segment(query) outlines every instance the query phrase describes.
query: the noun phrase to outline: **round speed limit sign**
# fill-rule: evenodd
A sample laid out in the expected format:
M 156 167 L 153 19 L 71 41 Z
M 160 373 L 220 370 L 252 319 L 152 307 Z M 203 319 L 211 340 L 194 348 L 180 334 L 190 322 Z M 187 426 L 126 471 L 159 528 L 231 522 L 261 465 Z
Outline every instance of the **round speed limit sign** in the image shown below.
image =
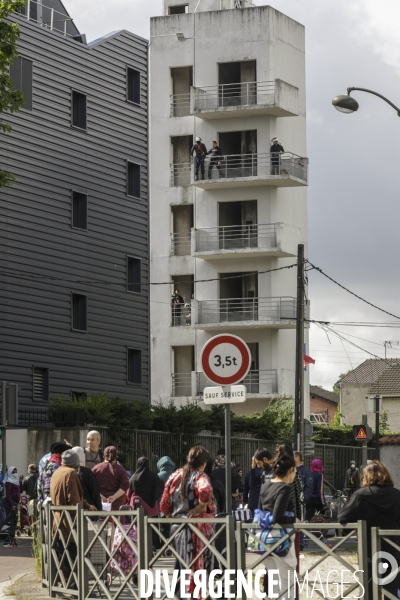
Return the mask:
M 209 381 L 220 386 L 225 386 L 234 385 L 243 380 L 250 369 L 251 361 L 251 354 L 248 346 L 243 340 L 236 336 L 229 334 L 221 334 L 210 339 L 203 348 L 201 356 L 201 362 L 204 373 Z

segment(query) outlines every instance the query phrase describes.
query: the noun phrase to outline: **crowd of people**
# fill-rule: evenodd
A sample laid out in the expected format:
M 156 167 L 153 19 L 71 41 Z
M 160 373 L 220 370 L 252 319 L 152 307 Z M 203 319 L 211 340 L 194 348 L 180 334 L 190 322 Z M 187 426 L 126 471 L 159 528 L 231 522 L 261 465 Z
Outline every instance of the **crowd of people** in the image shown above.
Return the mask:
M 244 510 L 253 520 L 261 513 L 270 517 L 270 523 L 288 528 L 296 522 L 312 522 L 316 515 L 323 515 L 328 509 L 324 491 L 324 465 L 318 457 L 311 461 L 310 469 L 305 466 L 300 452 L 294 452 L 290 445 L 278 445 L 274 454 L 264 448 L 258 449 L 254 454 L 250 468 L 242 481 L 243 469 L 234 463 L 227 464 L 224 447 L 220 449 L 214 459 L 205 448 L 197 446 L 190 449 L 185 466 L 177 468 L 171 458 L 165 455 L 157 463 L 158 472 L 151 471 L 148 457 L 138 458 L 135 472 L 131 474 L 119 462 L 116 447 L 110 446 L 102 450 L 100 433 L 93 431 L 88 434 L 86 447 L 73 447 L 66 440 L 52 444 L 50 452 L 41 459 L 38 469 L 34 464 L 29 465 L 27 477 L 22 477 L 12 465 L 8 470 L 5 485 L 4 507 L 7 514 L 17 509 L 22 493 L 27 495 L 29 500 L 38 500 L 44 503 L 51 501 L 55 507 L 82 504 L 90 511 L 117 510 L 128 503 L 132 508 L 141 507 L 147 516 L 205 519 L 225 515 L 225 479 L 228 468 L 231 480 L 233 514 Z M 344 526 L 363 518 L 369 527 L 382 527 L 386 529 L 400 529 L 400 491 L 396 489 L 387 468 L 378 461 L 370 461 L 360 472 L 352 460 L 344 481 L 351 490 L 351 497 L 338 515 L 338 520 Z M 210 540 L 214 533 L 214 524 L 206 521 L 197 525 L 200 536 L 190 529 L 174 524 L 163 531 L 164 535 L 173 537 L 175 549 L 187 564 L 192 564 L 192 571 L 215 568 L 215 557 L 203 540 Z M 305 535 L 297 532 L 284 557 L 284 561 L 289 569 L 298 569 L 300 552 L 305 543 Z M 279 569 L 283 586 L 286 576 L 281 563 L 273 552 L 265 561 L 266 569 Z M 68 549 L 72 558 L 78 550 L 72 541 Z M 397 594 L 397 578 L 389 586 L 392 592 Z M 62 514 L 56 512 L 54 525 L 55 529 Z M 160 541 L 155 534 L 153 541 L 155 549 Z M 390 550 L 400 562 L 400 552 Z M 192 578 L 187 591 L 194 591 Z M 368 549 L 371 558 L 371 540 L 369 536 Z M 65 522 L 60 528 L 69 526 Z

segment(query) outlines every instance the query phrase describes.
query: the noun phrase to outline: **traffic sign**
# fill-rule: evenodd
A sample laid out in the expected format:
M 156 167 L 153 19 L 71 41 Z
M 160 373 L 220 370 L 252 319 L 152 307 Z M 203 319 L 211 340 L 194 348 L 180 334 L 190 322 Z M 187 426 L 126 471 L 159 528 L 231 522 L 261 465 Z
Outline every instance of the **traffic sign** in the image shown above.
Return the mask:
M 367 425 L 363 424 L 361 425 L 354 425 L 353 428 L 353 434 L 356 441 L 361 441 L 359 442 L 368 441 L 372 438 L 372 431 L 370 427 Z
M 313 456 L 315 455 L 315 451 L 313 449 L 311 450 L 305 450 L 304 453 L 305 456 Z
M 313 432 L 313 426 L 311 422 L 307 419 L 304 419 L 304 427 L 305 439 L 309 439 L 312 436 Z M 297 433 L 297 427 L 295 422 L 292 428 L 292 432 L 293 436 Z
M 315 442 L 311 442 L 307 441 L 304 444 L 304 449 L 307 450 L 314 450 L 315 448 Z
M 240 338 L 231 334 L 220 334 L 210 339 L 203 347 L 201 357 L 201 363 L 203 371 L 208 380 L 219 386 L 224 386 L 235 385 L 244 379 L 250 369 L 251 361 L 251 355 L 250 350 L 246 343 Z
M 205 404 L 216 404 L 237 403 L 246 402 L 246 387 L 243 385 L 237 385 L 235 386 L 231 386 L 224 390 L 223 386 L 205 387 L 203 394 L 203 399 Z

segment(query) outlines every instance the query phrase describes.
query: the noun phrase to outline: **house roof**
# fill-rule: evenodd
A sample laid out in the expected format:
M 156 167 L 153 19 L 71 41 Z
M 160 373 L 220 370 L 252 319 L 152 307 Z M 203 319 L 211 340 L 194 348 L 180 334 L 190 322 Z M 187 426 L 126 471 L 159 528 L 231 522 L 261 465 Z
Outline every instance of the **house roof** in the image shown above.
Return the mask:
M 395 364 L 389 365 L 371 386 L 368 394 L 377 394 L 385 396 L 400 396 L 400 361 Z
M 340 399 L 339 395 L 325 389 L 321 387 L 315 386 L 310 385 L 310 395 L 314 396 L 323 400 L 333 403 L 337 405 L 339 403 Z
M 391 435 L 383 436 L 379 441 L 381 445 L 400 445 L 400 435 L 392 434 L 394 435 Z
M 374 384 L 380 377 L 386 369 L 393 365 L 400 365 L 400 359 L 367 359 L 342 379 L 338 381 L 336 385 L 340 385 L 344 383 L 353 384 Z

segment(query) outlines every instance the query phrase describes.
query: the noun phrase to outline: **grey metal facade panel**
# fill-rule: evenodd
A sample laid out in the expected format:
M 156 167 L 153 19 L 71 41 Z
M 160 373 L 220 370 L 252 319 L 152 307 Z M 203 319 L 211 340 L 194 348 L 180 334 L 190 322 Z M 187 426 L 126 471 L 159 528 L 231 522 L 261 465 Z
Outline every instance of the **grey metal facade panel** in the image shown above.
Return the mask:
M 2 275 L 0 281 L 2 329 L 0 340 L 0 378 L 20 384 L 20 406 L 41 405 L 33 400 L 33 367 L 49 369 L 50 398 L 73 391 L 95 393 L 103 391 L 128 399 L 149 400 L 148 221 L 148 194 L 147 41 L 126 31 L 111 36 L 92 46 L 86 46 L 17 17 L 21 32 L 19 55 L 33 61 L 33 110 L 5 116 L 13 128 L 12 134 L 2 136 L 0 154 L 2 168 L 12 171 L 18 177 L 14 186 L 0 190 L 0 254 Z M 71 292 L 87 294 L 87 332 L 72 331 L 71 326 Z M 80 230 L 72 227 L 72 190 L 88 193 L 88 230 Z M 71 90 L 87 93 L 87 131 L 71 127 Z M 142 295 L 126 290 L 127 256 L 133 256 L 142 260 Z M 142 385 L 127 384 L 127 347 L 142 350 Z M 126 161 L 131 161 L 141 165 L 141 198 L 126 196 Z M 141 74 L 141 106 L 126 101 L 126 67 L 137 69 Z

